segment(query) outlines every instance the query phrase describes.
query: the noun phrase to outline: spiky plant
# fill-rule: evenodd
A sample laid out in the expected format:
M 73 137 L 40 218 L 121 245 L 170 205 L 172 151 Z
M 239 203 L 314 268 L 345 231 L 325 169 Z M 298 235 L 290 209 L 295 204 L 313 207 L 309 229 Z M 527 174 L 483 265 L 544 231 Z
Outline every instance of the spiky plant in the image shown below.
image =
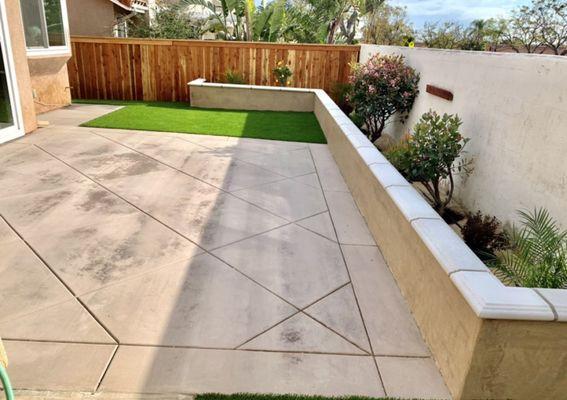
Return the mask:
M 553 219 L 546 209 L 541 208 L 530 212 L 519 211 L 522 225 L 519 229 L 513 227 L 510 237 L 511 248 L 498 253 L 495 259 L 490 264 L 497 276 L 507 284 L 514 286 L 548 288 L 567 288 L 567 231 L 563 231 Z

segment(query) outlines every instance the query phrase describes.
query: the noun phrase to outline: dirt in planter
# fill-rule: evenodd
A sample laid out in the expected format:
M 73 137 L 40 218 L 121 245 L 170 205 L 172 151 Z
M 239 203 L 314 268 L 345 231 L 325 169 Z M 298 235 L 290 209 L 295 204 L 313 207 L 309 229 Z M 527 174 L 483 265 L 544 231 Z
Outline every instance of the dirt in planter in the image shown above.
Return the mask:
M 448 225 L 456 224 L 464 220 L 466 216 L 465 215 L 465 214 L 461 212 L 451 208 L 446 208 L 444 212 L 441 216 L 445 221 Z

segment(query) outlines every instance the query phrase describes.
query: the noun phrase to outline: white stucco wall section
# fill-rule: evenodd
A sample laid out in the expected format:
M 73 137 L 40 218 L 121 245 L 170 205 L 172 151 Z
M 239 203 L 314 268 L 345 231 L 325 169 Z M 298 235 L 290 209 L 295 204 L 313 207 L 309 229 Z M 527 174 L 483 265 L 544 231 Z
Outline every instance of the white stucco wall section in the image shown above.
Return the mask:
M 405 55 L 408 64 L 421 73 L 420 94 L 406 124 L 392 123 L 384 131 L 397 137 L 409 130 L 424 112 L 433 109 L 440 113 L 457 113 L 463 120 L 462 134 L 472 139 L 467 147 L 469 153 L 475 160 L 474 171 L 465 184 L 460 182 L 456 196 L 471 212 L 479 209 L 504 221 L 517 221 L 516 209 L 545 207 L 567 228 L 567 57 L 476 52 L 364 45 L 361 49 L 361 63 L 376 53 Z M 451 102 L 426 93 L 427 83 L 452 91 L 455 99 Z

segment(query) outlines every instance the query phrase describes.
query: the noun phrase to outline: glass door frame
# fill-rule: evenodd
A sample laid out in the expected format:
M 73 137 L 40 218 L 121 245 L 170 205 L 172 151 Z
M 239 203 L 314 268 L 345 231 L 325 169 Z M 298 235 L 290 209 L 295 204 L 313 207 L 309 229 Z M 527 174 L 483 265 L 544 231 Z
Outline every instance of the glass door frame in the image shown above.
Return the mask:
M 0 46 L 3 56 L 8 90 L 13 120 L 13 125 L 0 130 L 0 144 L 17 138 L 24 135 L 24 130 L 22 113 L 21 109 L 19 92 L 16 77 L 8 23 L 5 0 L 0 0 Z

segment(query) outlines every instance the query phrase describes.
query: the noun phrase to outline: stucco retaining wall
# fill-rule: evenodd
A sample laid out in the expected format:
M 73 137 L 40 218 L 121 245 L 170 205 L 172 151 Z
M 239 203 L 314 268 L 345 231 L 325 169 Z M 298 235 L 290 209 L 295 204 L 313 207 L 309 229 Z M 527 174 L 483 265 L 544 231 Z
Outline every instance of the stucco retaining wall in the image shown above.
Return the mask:
M 531 209 L 544 206 L 567 228 L 567 164 L 564 159 L 567 148 L 567 57 L 504 53 L 477 52 L 368 45 L 362 45 L 360 61 L 365 63 L 373 54 L 402 54 L 408 63 L 421 74 L 420 93 L 406 124 L 392 123 L 384 131 L 398 138 L 410 130 L 422 114 L 432 109 L 440 113 L 456 113 L 463 119 L 462 134 L 472 139 L 467 146 L 468 155 L 474 157 L 474 171 L 468 179 L 457 186 L 456 197 L 471 211 L 480 210 L 507 222 L 518 221 L 517 209 Z M 454 101 L 448 101 L 425 92 L 427 83 L 448 90 L 454 94 Z
M 190 82 L 190 102 L 193 107 L 214 108 L 226 108 L 248 110 L 299 111 L 300 112 L 313 111 L 313 103 L 314 95 L 311 90 L 307 89 L 293 88 L 285 88 L 266 86 L 240 85 L 232 84 L 216 84 L 206 83 L 204 79 L 198 79 Z
M 567 365 L 567 353 L 563 350 L 567 344 L 567 320 L 561 311 L 567 304 L 567 290 L 548 290 L 545 300 L 532 289 L 504 287 L 428 204 L 324 93 L 318 93 L 315 102 L 315 113 L 327 137 L 330 148 L 369 227 L 412 310 L 415 319 L 432 352 L 449 388 L 456 399 L 562 399 L 567 391 L 567 380 L 559 371 Z M 556 300 L 551 302 L 552 293 Z
M 323 90 L 311 90 L 312 97 L 302 94 L 302 99 L 312 98 L 312 105 L 303 111 L 313 110 L 326 136 L 329 147 L 367 223 L 412 311 L 415 319 L 455 399 L 564 399 L 567 392 L 567 380 L 564 374 L 567 363 L 567 290 L 548 290 L 506 287 L 500 283 L 448 225 L 439 216 L 420 195 L 395 169 L 336 105 Z M 233 108 L 231 102 L 217 100 L 235 89 L 198 81 L 200 91 L 215 90 L 214 107 Z M 269 103 L 277 110 L 288 89 L 270 90 L 248 87 L 250 98 L 260 93 L 270 93 L 273 98 Z M 206 107 L 209 97 L 203 96 L 198 106 Z

